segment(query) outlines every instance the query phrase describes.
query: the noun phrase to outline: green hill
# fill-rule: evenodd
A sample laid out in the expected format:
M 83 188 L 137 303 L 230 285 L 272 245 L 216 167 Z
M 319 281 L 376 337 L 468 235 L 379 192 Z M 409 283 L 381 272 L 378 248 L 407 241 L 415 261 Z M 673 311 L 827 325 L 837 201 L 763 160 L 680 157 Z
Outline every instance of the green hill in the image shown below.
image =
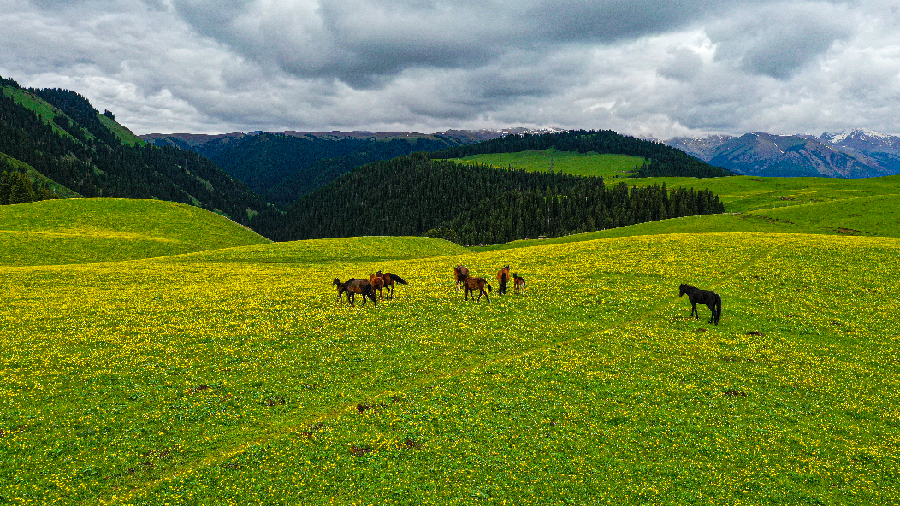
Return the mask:
M 98 113 L 86 98 L 73 91 L 58 89 L 23 89 L 13 80 L 0 78 L 0 159 L 3 163 L 2 169 L 25 173 L 37 185 L 49 181 L 50 195 L 36 190 L 37 198 L 77 195 L 88 197 L 149 198 L 189 204 L 226 215 L 236 222 L 249 225 L 252 217 L 270 206 L 240 182 L 233 179 L 200 154 L 180 149 L 148 145 L 116 122 L 111 112 Z
M 66 199 L 42 201 L 35 203 L 0 206 L 0 265 L 52 265 L 118 261 L 179 254 L 238 246 L 267 243 L 266 239 L 224 217 L 191 206 L 155 200 L 109 199 Z

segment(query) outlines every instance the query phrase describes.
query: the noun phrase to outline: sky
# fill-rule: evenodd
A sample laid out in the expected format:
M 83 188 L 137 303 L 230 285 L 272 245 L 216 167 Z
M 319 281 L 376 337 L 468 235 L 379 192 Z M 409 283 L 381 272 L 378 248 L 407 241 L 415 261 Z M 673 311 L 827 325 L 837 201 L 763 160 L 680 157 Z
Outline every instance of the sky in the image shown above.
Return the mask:
M 900 136 L 900 3 L 895 0 L 810 1 L 806 0 L 555 0 L 551 1 L 429 0 L 0 0 L 0 76 L 14 79 L 24 87 L 69 89 L 87 97 L 98 111 L 111 110 L 118 121 L 136 133 L 221 133 L 241 131 L 415 131 L 429 133 L 453 129 L 546 128 L 611 130 L 636 137 L 661 138 L 754 132 L 818 134 L 860 128 Z

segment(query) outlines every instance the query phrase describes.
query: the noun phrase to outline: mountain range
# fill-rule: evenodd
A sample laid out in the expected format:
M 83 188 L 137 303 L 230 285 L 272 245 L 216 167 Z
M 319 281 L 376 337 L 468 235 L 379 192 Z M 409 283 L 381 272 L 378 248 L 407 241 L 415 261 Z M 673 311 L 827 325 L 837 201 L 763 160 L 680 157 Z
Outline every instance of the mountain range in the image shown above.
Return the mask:
M 864 129 L 853 129 L 838 133 L 824 133 L 819 136 L 809 135 L 779 135 L 762 132 L 747 133 L 741 136 L 716 135 L 700 138 L 674 138 L 662 142 L 683 151 L 711 165 L 728 169 L 738 174 L 779 177 L 815 177 L 864 178 L 900 174 L 900 137 L 883 134 Z

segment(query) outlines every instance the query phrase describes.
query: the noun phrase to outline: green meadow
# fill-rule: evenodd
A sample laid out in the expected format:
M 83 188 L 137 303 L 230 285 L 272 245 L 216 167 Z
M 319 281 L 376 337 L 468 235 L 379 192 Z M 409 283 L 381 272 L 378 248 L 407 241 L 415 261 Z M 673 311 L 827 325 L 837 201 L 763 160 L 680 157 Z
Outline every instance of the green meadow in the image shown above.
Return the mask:
M 596 176 L 612 179 L 627 177 L 629 172 L 641 166 L 644 162 L 644 158 L 632 156 L 590 153 L 583 154 L 575 152 L 559 151 L 555 149 L 547 150 L 532 150 L 513 153 L 503 153 L 475 155 L 453 160 L 459 163 L 483 164 L 503 168 L 523 169 L 529 172 L 561 172 L 569 174 L 588 176 Z
M 564 238 L 524 241 L 474 251 L 441 240 L 411 237 L 367 237 L 272 243 L 217 215 L 187 206 L 147 200 L 77 199 L 0 207 L 0 454 L 0 503 L 26 504 L 887 504 L 900 497 L 900 241 L 896 221 L 898 177 L 848 182 L 722 178 L 700 182 L 728 196 L 729 214 L 690 217 Z M 366 277 L 379 269 L 405 277 L 392 299 L 351 307 L 337 297 L 331 280 Z M 701 320 L 691 319 L 688 300 L 677 298 L 680 282 L 714 290 L 724 299 L 721 325 L 706 324 L 710 311 L 700 305 Z M 494 285 L 490 301 L 466 302 L 454 286 L 452 268 L 462 263 Z M 499 296 L 495 273 L 506 264 L 527 280 L 524 292 Z

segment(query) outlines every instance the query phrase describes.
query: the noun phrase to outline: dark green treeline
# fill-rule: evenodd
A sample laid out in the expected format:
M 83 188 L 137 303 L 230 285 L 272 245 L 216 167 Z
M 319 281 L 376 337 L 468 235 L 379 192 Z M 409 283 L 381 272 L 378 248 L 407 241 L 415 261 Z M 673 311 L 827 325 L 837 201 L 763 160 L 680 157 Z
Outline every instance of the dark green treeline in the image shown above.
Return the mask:
M 276 240 L 377 235 L 425 235 L 444 238 L 460 244 L 497 243 L 537 236 L 551 237 L 685 215 L 719 213 L 725 211 L 717 196 L 709 192 L 690 189 L 669 190 L 662 185 L 631 189 L 624 183 L 608 188 L 602 178 L 597 178 L 458 164 L 440 160 L 430 160 L 426 154 L 414 154 L 388 161 L 373 163 L 341 177 L 332 184 L 303 197 L 283 216 L 258 216 L 271 230 L 260 231 Z

